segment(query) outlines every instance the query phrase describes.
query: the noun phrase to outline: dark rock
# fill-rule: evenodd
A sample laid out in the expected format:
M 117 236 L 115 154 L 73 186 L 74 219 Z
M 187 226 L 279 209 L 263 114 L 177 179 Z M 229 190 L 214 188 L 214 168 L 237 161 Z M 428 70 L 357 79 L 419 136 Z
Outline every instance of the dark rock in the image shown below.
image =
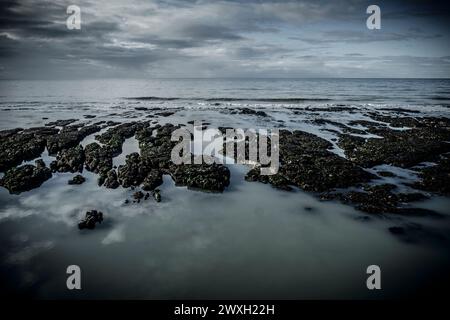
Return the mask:
M 444 157 L 443 159 L 439 160 L 435 166 L 427 167 L 420 170 L 419 176 L 421 180 L 413 184 L 413 187 L 418 189 L 423 190 L 434 192 L 444 195 L 450 195 L 450 158 Z
M 142 189 L 146 191 L 151 191 L 162 184 L 163 182 L 162 176 L 162 172 L 160 170 L 156 169 L 151 169 L 150 171 L 144 179 Z
M 31 190 L 38 187 L 42 185 L 42 183 L 51 178 L 52 176 L 51 170 L 45 166 L 45 163 L 41 160 L 36 160 L 36 166 L 30 165 L 29 164 L 18 167 L 12 168 L 7 171 L 2 179 L 0 179 L 0 185 L 6 188 L 12 194 L 19 194 L 22 192 Z
M 104 184 L 105 187 L 109 188 L 114 189 L 118 188 L 120 184 L 119 184 L 117 175 L 115 170 L 114 169 L 110 169 L 112 170 L 108 171 Z
M 78 119 L 67 119 L 65 120 L 58 120 L 51 122 L 45 124 L 45 126 L 58 126 L 63 127 L 68 125 L 74 122 L 78 121 Z
M 56 160 L 49 165 L 53 172 L 82 172 L 85 158 L 83 147 L 80 145 L 76 145 L 78 146 L 72 148 L 60 150 L 56 156 Z
M 149 124 L 146 123 L 132 122 L 128 123 L 121 124 L 109 129 L 104 133 L 95 137 L 99 141 L 109 147 L 112 153 L 113 157 L 122 154 L 122 146 L 126 139 L 134 136 L 136 131 L 142 129 Z
M 86 180 L 83 176 L 79 175 L 77 175 L 70 180 L 68 182 L 69 185 L 79 185 L 85 182 Z
M 86 137 L 91 134 L 92 134 L 101 130 L 100 126 L 92 125 L 90 126 L 86 126 L 79 129 L 75 126 L 69 126 L 62 129 L 59 134 L 48 137 L 47 142 L 47 148 L 50 155 L 55 155 L 58 151 L 74 147 Z
M 177 186 L 186 186 L 190 189 L 213 192 L 223 192 L 225 188 L 229 185 L 230 179 L 230 173 L 228 168 L 222 165 L 214 164 L 184 164 L 180 165 L 173 165 L 170 171 L 170 173 Z
M 133 195 L 133 197 L 135 200 L 139 200 L 143 198 L 144 198 L 144 193 L 141 191 L 137 191 L 139 192 L 135 192 Z
M 86 146 L 84 152 L 85 150 L 85 164 L 87 170 L 95 173 L 99 173 L 106 176 L 109 170 L 111 170 L 113 163 L 112 158 L 112 154 L 109 148 L 102 147 L 96 143 L 91 143 Z
M 24 161 L 32 160 L 40 156 L 45 149 L 47 135 L 51 135 L 56 134 L 59 130 L 57 129 L 42 127 L 32 128 L 25 130 L 19 128 L 10 130 L 1 131 L 0 150 L 0 171 L 4 171 L 14 166 L 20 165 Z
M 167 117 L 172 115 L 176 113 L 175 112 L 169 111 L 164 111 L 166 112 L 161 112 L 155 113 L 155 115 L 163 117 Z
M 400 131 L 387 128 L 387 127 L 372 129 L 369 131 L 384 138 L 365 138 L 341 134 L 338 145 L 344 150 L 348 159 L 364 167 L 370 167 L 381 164 L 388 164 L 398 166 L 404 168 L 409 168 L 422 162 L 432 160 L 442 154 L 450 151 L 450 133 L 450 121 L 439 121 L 433 118 L 425 118 L 421 120 L 414 119 L 413 129 Z M 391 120 L 390 125 L 397 124 L 405 120 L 405 118 L 389 118 L 385 121 Z
M 95 229 L 96 223 L 101 223 L 103 220 L 103 213 L 99 211 L 95 210 L 91 210 L 91 211 L 86 212 L 85 218 L 78 223 L 78 226 L 80 230 L 85 228 L 90 229 Z
M 156 202 L 161 202 L 161 197 L 160 190 L 158 189 L 154 189 L 156 190 L 152 191 L 152 195 Z

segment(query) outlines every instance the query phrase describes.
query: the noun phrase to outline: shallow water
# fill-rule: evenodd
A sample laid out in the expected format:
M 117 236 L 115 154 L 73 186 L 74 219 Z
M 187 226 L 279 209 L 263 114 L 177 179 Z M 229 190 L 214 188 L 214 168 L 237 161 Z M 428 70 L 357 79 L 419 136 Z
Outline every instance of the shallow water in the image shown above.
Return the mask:
M 160 188 L 163 202 L 157 203 L 151 198 L 137 203 L 124 204 L 125 199 L 131 199 L 134 191 L 121 188 L 113 190 L 97 186 L 97 176 L 85 170 L 86 183 L 78 186 L 67 185 L 72 173 L 57 173 L 39 188 L 17 195 L 10 195 L 5 188 L 0 188 L 0 256 L 1 292 L 43 298 L 331 298 L 372 298 L 403 297 L 417 294 L 450 268 L 450 241 L 449 198 L 437 197 L 414 205 L 439 211 L 445 218 L 385 216 L 370 216 L 340 203 L 319 201 L 314 195 L 298 190 L 291 192 L 279 191 L 266 184 L 245 182 L 244 177 L 247 167 L 240 165 L 229 165 L 232 174 L 230 187 L 222 194 L 205 193 L 176 187 L 169 176 L 164 176 L 164 183 Z M 16 89 L 2 93 L 0 111 L 0 129 L 37 126 L 59 119 L 75 118 L 91 123 L 103 120 L 124 121 L 147 120 L 148 111 L 134 110 L 136 106 L 168 108 L 186 107 L 172 117 L 156 119 L 160 123 L 186 123 L 192 120 L 204 120 L 211 123 L 209 127 L 230 126 L 237 128 L 282 128 L 306 130 L 332 141 L 337 135 L 325 129 L 332 127 L 315 125 L 308 120 L 323 118 L 344 123 L 357 119 L 369 120 L 364 111 L 385 106 L 368 101 L 359 103 L 360 112 L 332 112 L 295 114 L 284 104 L 249 102 L 222 102 L 219 106 L 203 101 L 145 101 L 123 100 L 123 96 L 180 96 L 184 93 L 197 97 L 208 94 L 215 97 L 238 94 L 237 84 L 224 91 L 229 84 L 209 84 L 191 91 L 192 83 L 170 92 L 166 83 L 155 87 L 140 83 L 137 88 L 116 92 L 116 97 L 104 97 L 105 92 L 97 89 L 107 84 L 96 83 L 97 99 L 92 99 L 90 87 L 84 84 L 87 93 L 69 94 L 64 85 L 35 88 L 36 84 L 2 84 L 3 90 Z M 94 230 L 78 230 L 77 223 L 92 208 L 105 213 L 105 221 Z M 82 272 L 82 291 L 66 290 L 66 267 L 72 264 L 80 265 Z M 366 287 L 366 268 L 373 264 L 380 265 L 382 273 L 382 291 L 369 291 Z M 384 178 L 376 183 L 410 182 L 417 178 L 411 171 L 389 166 L 380 166 L 372 169 L 395 172 L 398 178 Z M 227 104 L 265 109 L 271 118 L 228 114 Z M 113 159 L 115 165 L 123 164 L 127 154 L 139 151 L 137 140 L 130 137 L 123 145 L 123 153 Z M 443 104 L 421 109 L 432 115 L 449 114 Z M 253 96 L 267 96 L 273 89 L 265 82 L 251 84 L 261 92 Z M 402 226 L 408 229 L 408 237 L 396 237 L 387 230 L 393 226 Z M 297 96 L 297 81 L 274 96 Z M 405 102 L 401 105 L 412 110 L 427 102 L 428 98 L 411 105 Z M 81 145 L 94 142 L 96 133 L 87 137 Z M 45 152 L 42 156 L 47 165 L 54 159 Z M 27 88 L 25 97 L 18 94 L 21 85 Z M 97 118 L 87 120 L 82 117 L 93 113 Z M 329 102 L 317 102 L 316 106 L 326 107 Z M 239 90 L 240 97 L 252 91 Z M 342 150 L 335 146 L 334 151 L 342 156 Z M 299 106 L 308 106 L 312 102 L 305 102 Z M 351 87 L 346 90 L 350 99 Z

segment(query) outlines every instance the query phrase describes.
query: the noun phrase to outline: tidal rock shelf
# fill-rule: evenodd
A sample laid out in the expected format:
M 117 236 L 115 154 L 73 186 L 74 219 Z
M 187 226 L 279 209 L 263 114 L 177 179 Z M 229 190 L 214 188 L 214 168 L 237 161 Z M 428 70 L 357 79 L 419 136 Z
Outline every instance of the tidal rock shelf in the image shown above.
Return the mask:
M 374 214 L 390 214 L 420 216 L 440 216 L 429 210 L 411 207 L 410 203 L 423 201 L 435 195 L 449 196 L 450 119 L 446 118 L 410 116 L 407 110 L 400 110 L 397 116 L 387 115 L 381 112 L 365 111 L 363 120 L 351 120 L 344 123 L 319 117 L 304 122 L 319 127 L 319 132 L 332 132 L 337 137 L 330 140 L 309 132 L 293 129 L 281 129 L 279 133 L 280 168 L 275 175 L 261 175 L 259 163 L 251 165 L 245 177 L 245 181 L 269 184 L 278 189 L 289 191 L 299 189 L 310 193 L 323 200 L 334 200 L 351 205 L 361 211 Z M 82 123 L 74 124 L 76 119 L 52 121 L 45 126 L 25 129 L 19 128 L 0 131 L 0 171 L 5 172 L 0 184 L 12 193 L 17 194 L 38 187 L 56 173 L 68 172 L 81 174 L 85 169 L 98 175 L 98 185 L 107 188 L 140 188 L 143 195 L 138 200 L 152 194 L 157 201 L 162 200 L 158 188 L 163 182 L 163 175 L 169 175 L 176 185 L 206 192 L 224 192 L 231 183 L 229 167 L 221 164 L 191 164 L 175 165 L 171 160 L 171 152 L 176 144 L 171 139 L 172 132 L 186 124 L 157 124 L 152 120 L 135 121 L 123 123 L 100 121 L 94 124 Z M 387 183 L 383 179 L 396 177 L 391 172 L 373 170 L 378 165 L 387 165 L 411 170 L 417 174 L 418 179 L 412 183 L 403 183 L 402 191 L 395 185 Z M 276 119 L 276 112 L 266 112 L 245 108 L 230 109 L 229 113 L 235 116 L 241 115 L 267 119 L 277 124 L 286 122 Z M 139 151 L 126 155 L 125 163 L 117 167 L 113 166 L 113 158 L 121 154 L 124 141 L 132 137 L 139 143 Z M 286 108 L 278 111 L 296 116 L 305 113 L 316 115 L 316 108 Z M 37 160 L 35 165 L 20 163 L 39 158 L 45 150 L 56 158 L 47 168 L 42 160 Z M 105 127 L 104 132 L 95 136 L 96 142 L 81 146 L 83 139 L 98 132 Z M 68 184 L 83 184 L 84 178 L 77 174 Z M 356 113 L 354 108 L 341 107 L 340 112 Z M 342 156 L 333 151 L 335 147 L 342 149 Z M 174 114 L 169 112 L 161 116 L 169 118 Z M 337 112 L 339 108 L 335 107 L 328 112 Z M 426 162 L 433 166 L 418 166 Z

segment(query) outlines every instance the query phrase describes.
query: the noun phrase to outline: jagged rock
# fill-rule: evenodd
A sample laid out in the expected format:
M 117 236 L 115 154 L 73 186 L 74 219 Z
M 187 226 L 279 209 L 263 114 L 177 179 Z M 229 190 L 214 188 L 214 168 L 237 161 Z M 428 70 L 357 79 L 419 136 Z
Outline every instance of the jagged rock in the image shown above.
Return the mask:
M 150 171 L 152 167 L 137 153 L 133 153 L 126 156 L 126 161 L 125 165 L 119 166 L 118 171 L 118 179 L 120 184 L 125 188 L 133 186 L 139 186 Z
M 163 182 L 162 176 L 162 172 L 157 169 L 151 169 L 150 171 L 144 179 L 142 189 L 146 191 L 151 191 L 162 184 Z
M 120 184 L 119 183 L 117 177 L 116 171 L 113 169 L 109 171 L 108 171 L 105 182 L 104 181 L 104 186 L 108 188 L 114 189 L 118 188 Z
M 86 180 L 83 176 L 79 175 L 77 175 L 70 180 L 68 182 L 69 185 L 79 185 L 85 182 Z
M 422 179 L 420 181 L 413 184 L 412 186 L 417 189 L 429 191 L 438 193 L 444 195 L 450 195 L 450 158 L 446 157 L 438 161 L 436 165 L 430 167 L 422 168 L 418 176 Z
M 134 122 L 130 122 L 132 123 L 127 123 L 121 124 L 109 129 L 104 133 L 95 137 L 99 141 L 104 144 L 110 147 L 113 157 L 122 154 L 122 146 L 124 142 L 127 138 L 134 136 L 135 132 L 142 129 L 148 125 L 148 123 Z
M 80 230 L 85 228 L 90 229 L 95 229 L 96 223 L 101 223 L 103 220 L 103 213 L 99 211 L 95 210 L 91 210 L 91 211 L 86 212 L 85 218 L 78 223 L 78 227 Z
M 107 172 L 112 168 L 113 164 L 111 151 L 106 147 L 102 147 L 98 144 L 94 142 L 95 143 L 88 144 L 85 148 L 85 165 L 87 170 L 92 172 L 101 174 L 106 176 Z
M 154 189 L 156 190 L 152 191 L 152 195 L 156 202 L 161 202 L 161 197 L 160 190 L 158 189 Z
M 6 188 L 12 194 L 19 194 L 22 192 L 31 190 L 38 187 L 42 185 L 42 183 L 51 178 L 52 174 L 50 169 L 46 167 L 44 162 L 40 159 L 35 162 L 36 166 L 31 165 L 29 164 L 18 167 L 12 168 L 7 171 L 2 179 L 0 179 L 0 185 Z
M 51 122 L 45 124 L 45 126 L 58 126 L 63 127 L 68 125 L 74 122 L 78 121 L 78 119 L 67 119 L 65 120 L 58 120 Z
M 79 143 L 87 136 L 101 130 L 100 126 L 92 125 L 80 128 L 80 130 L 78 126 L 68 126 L 63 128 L 59 133 L 59 134 L 48 137 L 47 142 L 47 148 L 50 155 L 55 155 L 58 151 L 69 148 L 74 147 Z
M 66 149 L 59 151 L 56 157 L 56 160 L 49 165 L 53 172 L 82 172 L 85 158 L 83 147 L 80 145 L 76 145 L 78 146 L 72 148 Z
M 60 130 L 56 129 L 43 127 L 37 127 L 24 130 L 19 128 L 15 129 L 0 131 L 1 138 L 0 143 L 0 171 L 4 171 L 12 167 L 19 165 L 24 161 L 35 159 L 41 155 L 45 149 L 46 141 L 47 136 L 57 133 Z
M 186 186 L 190 189 L 214 192 L 223 192 L 225 188 L 229 185 L 230 179 L 230 173 L 228 168 L 222 165 L 214 164 L 184 164 L 180 165 L 176 165 L 172 166 L 170 173 L 177 186 Z
M 409 168 L 418 164 L 421 162 L 433 160 L 440 154 L 450 151 L 450 133 L 450 120 L 445 120 L 439 121 L 433 118 L 426 118 L 421 121 L 414 119 L 413 123 L 409 123 L 414 129 L 400 131 L 387 128 L 388 127 L 373 128 L 368 131 L 383 138 L 366 138 L 341 134 L 338 144 L 345 152 L 348 159 L 364 167 L 370 167 L 381 164 L 388 164 L 405 168 Z M 393 125 L 394 121 L 402 123 L 408 119 L 403 118 L 389 118 L 390 124 Z

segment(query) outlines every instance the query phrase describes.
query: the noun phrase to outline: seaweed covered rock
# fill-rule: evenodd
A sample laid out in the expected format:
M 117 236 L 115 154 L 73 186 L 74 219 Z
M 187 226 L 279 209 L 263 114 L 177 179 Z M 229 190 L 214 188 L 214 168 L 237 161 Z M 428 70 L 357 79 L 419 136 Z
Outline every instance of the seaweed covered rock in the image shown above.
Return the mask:
M 96 125 L 92 125 L 79 128 L 79 126 L 66 126 L 56 135 L 49 136 L 47 140 L 47 148 L 50 155 L 55 155 L 58 151 L 74 147 L 83 140 L 87 136 L 101 130 L 101 127 Z
M 81 175 L 77 175 L 75 176 L 71 179 L 68 182 L 69 185 L 78 185 L 82 184 L 87 180 Z
M 78 146 L 72 148 L 60 150 L 56 156 L 56 160 L 51 163 L 50 168 L 55 172 L 82 172 L 85 158 L 83 147 L 80 145 L 76 145 Z
M 103 213 L 99 211 L 95 210 L 91 210 L 87 212 L 86 211 L 85 218 L 78 223 L 78 227 L 80 230 L 85 228 L 90 229 L 95 229 L 96 223 L 102 223 L 103 219 Z
M 163 175 L 161 171 L 157 169 L 151 169 L 148 173 L 143 182 L 143 184 L 142 189 L 146 191 L 151 191 L 162 184 L 163 182 L 162 175 Z
M 420 193 L 395 193 L 396 186 L 391 184 L 381 184 L 383 185 L 365 186 L 362 191 L 351 191 L 346 193 L 328 194 L 322 195 L 322 199 L 337 199 L 345 203 L 354 205 L 357 209 L 368 213 L 377 214 L 389 213 L 414 216 L 421 216 L 425 215 L 434 216 L 440 216 L 439 214 L 431 210 L 419 208 L 404 207 L 404 204 L 427 199 L 427 197 Z
M 420 170 L 419 176 L 421 180 L 413 184 L 413 187 L 419 189 L 438 193 L 444 195 L 450 195 L 450 158 L 447 156 L 439 160 L 436 165 L 429 167 L 424 168 Z
M 42 183 L 51 178 L 52 176 L 51 170 L 45 166 L 45 163 L 40 159 L 35 162 L 36 166 L 31 165 L 29 164 L 18 167 L 13 168 L 8 170 L 0 181 L 0 185 L 6 188 L 12 194 L 19 194 L 22 192 L 31 190 L 38 187 L 42 185 Z
M 113 169 L 112 169 L 107 173 L 106 178 L 104 184 L 104 186 L 111 189 L 115 189 L 119 187 L 120 183 L 119 185 L 117 174 L 115 170 Z
M 125 165 L 119 166 L 118 171 L 118 179 L 120 184 L 125 188 L 133 186 L 139 186 L 150 171 L 151 170 L 151 166 L 145 159 L 140 157 L 139 153 L 132 153 L 126 156 L 126 161 Z
M 99 141 L 104 144 L 110 147 L 113 157 L 122 154 L 122 148 L 123 144 L 127 138 L 130 138 L 134 136 L 136 131 L 145 128 L 149 123 L 134 122 L 130 122 L 132 123 L 127 123 L 121 124 L 109 129 L 104 133 L 95 137 Z
M 84 150 L 85 154 L 85 161 L 86 169 L 89 171 L 106 175 L 108 171 L 112 168 L 113 164 L 111 151 L 108 148 L 102 147 L 98 144 L 94 142 L 87 145 Z
M 230 182 L 230 172 L 228 168 L 219 164 L 184 164 L 182 165 L 172 166 L 170 173 L 177 186 L 187 186 L 189 189 L 213 192 L 223 192 Z
M 292 189 L 289 185 L 296 186 L 306 191 L 321 192 L 331 190 L 337 188 L 343 188 L 370 181 L 375 176 L 349 161 L 327 150 L 333 145 L 326 140 L 309 133 L 301 131 L 295 131 L 281 130 L 279 140 L 280 167 L 277 174 L 270 176 L 266 176 L 260 175 L 258 169 L 249 171 L 246 176 L 246 181 L 259 181 L 265 183 L 269 183 L 278 188 L 288 190 Z
M 38 127 L 36 128 L 32 128 L 25 130 L 19 128 L 15 129 L 0 131 L 0 171 L 4 171 L 14 166 L 20 165 L 24 161 L 32 160 L 40 156 L 44 152 L 46 144 L 46 138 L 51 135 L 57 134 L 59 130 L 45 127 Z
M 433 118 L 426 118 L 419 120 L 414 118 L 414 128 L 407 130 L 395 130 L 385 127 L 372 128 L 368 131 L 379 136 L 382 138 L 366 138 L 341 134 L 338 144 L 345 152 L 348 159 L 363 167 L 370 167 L 382 164 L 387 164 L 405 168 L 409 168 L 422 162 L 436 159 L 439 155 L 450 151 L 450 121 L 444 120 L 440 121 Z M 388 119 L 392 125 L 395 118 L 390 117 Z M 406 120 L 403 118 L 397 118 L 399 122 Z

